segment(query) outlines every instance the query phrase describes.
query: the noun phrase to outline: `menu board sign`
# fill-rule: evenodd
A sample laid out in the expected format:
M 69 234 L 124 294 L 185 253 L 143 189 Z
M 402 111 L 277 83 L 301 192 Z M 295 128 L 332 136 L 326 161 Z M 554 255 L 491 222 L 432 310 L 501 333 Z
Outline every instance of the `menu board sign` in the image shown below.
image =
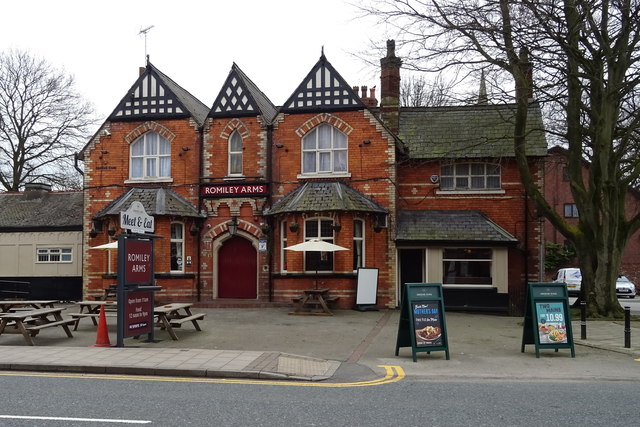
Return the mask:
M 539 340 L 540 344 L 544 344 L 567 343 L 567 335 L 564 310 L 562 302 L 537 302 L 535 305 Z
M 412 308 L 414 320 L 414 325 L 416 337 L 416 345 L 419 347 L 434 346 L 442 346 L 442 326 L 439 306 L 437 302 L 430 302 L 428 303 L 412 303 Z
M 141 291 L 137 292 L 127 292 L 125 300 L 125 337 L 135 336 L 151 332 L 153 325 L 153 308 L 152 304 L 153 298 L 153 293 L 146 291 Z
M 566 285 L 562 283 L 529 283 L 526 306 L 521 351 L 525 352 L 525 344 L 535 344 L 536 358 L 540 358 L 540 349 L 557 349 L 568 348 L 571 352 L 571 356 L 575 357 L 567 290 Z
M 412 347 L 413 362 L 417 362 L 417 352 L 445 351 L 446 360 L 449 360 L 449 353 L 446 330 L 446 325 L 444 309 L 444 303 L 442 297 L 442 285 L 438 283 L 406 283 L 403 288 L 403 294 L 396 346 L 396 356 L 398 356 L 400 347 Z

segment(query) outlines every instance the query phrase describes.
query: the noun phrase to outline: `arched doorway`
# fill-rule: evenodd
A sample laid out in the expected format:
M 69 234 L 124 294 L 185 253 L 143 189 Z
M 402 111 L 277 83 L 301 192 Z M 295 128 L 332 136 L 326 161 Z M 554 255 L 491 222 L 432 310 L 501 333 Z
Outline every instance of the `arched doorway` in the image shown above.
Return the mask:
M 255 299 L 257 296 L 257 253 L 251 242 L 241 237 L 235 236 L 224 242 L 219 251 L 218 258 L 218 298 L 232 298 Z

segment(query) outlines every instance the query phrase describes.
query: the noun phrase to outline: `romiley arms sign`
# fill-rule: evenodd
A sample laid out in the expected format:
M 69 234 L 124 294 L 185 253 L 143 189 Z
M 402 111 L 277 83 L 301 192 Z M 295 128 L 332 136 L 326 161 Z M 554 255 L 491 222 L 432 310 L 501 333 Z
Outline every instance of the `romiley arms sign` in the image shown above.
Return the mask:
M 129 230 L 134 233 L 138 233 L 142 234 L 146 232 L 150 233 L 154 233 L 154 218 L 147 214 L 142 204 L 134 200 L 128 210 L 120 212 L 120 228 Z

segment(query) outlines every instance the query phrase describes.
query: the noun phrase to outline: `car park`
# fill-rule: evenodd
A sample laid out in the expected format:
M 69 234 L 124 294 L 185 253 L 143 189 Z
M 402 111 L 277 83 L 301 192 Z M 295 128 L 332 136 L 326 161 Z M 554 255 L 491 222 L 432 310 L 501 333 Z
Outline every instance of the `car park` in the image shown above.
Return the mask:
M 636 294 L 636 289 L 635 284 L 630 281 L 626 276 L 620 275 L 616 282 L 616 293 L 618 297 L 635 298 Z

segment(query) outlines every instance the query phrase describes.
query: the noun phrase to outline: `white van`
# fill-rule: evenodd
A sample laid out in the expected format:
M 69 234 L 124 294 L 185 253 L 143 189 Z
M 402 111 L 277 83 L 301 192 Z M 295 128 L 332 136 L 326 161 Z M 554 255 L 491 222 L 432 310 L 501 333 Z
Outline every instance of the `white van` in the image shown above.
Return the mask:
M 564 268 L 559 270 L 554 277 L 553 282 L 566 283 L 569 295 L 575 295 L 579 294 L 581 287 L 581 283 L 582 279 L 581 272 L 579 268 Z

